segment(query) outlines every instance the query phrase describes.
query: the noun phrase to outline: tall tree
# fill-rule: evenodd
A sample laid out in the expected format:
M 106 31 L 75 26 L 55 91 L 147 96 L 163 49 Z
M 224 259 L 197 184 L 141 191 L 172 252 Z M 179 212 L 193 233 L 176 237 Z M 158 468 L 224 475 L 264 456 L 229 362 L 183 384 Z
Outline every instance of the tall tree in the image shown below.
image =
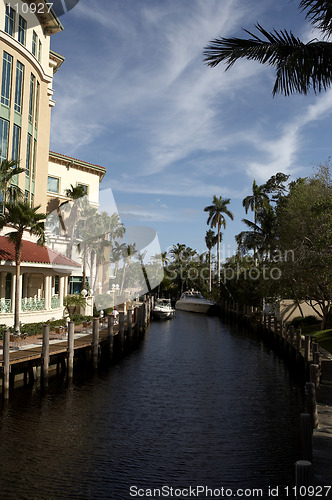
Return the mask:
M 285 258 L 279 263 L 282 274 L 281 285 L 285 288 L 281 288 L 281 293 L 297 300 L 307 301 L 321 318 L 322 322 L 321 327 L 325 329 L 332 302 L 332 176 L 329 166 L 321 166 L 315 175 L 306 179 L 301 179 L 293 184 L 288 195 L 282 200 L 277 209 L 277 224 L 280 249 L 283 256 L 292 251 L 292 258 Z
M 62 230 L 64 230 L 68 236 L 69 242 L 67 249 L 67 257 L 72 258 L 74 243 L 75 235 L 75 231 L 77 228 L 77 223 L 79 220 L 81 211 L 84 207 L 85 203 L 84 204 L 86 193 L 85 186 L 79 185 L 75 187 L 71 184 L 70 188 L 65 190 L 65 194 L 70 199 L 59 205 L 58 212 Z M 61 209 L 62 207 L 67 214 L 65 221 L 63 217 L 62 217 Z
M 273 67 L 276 71 L 276 78 L 272 94 L 282 93 L 287 96 L 295 93 L 306 94 L 311 90 L 317 93 L 327 89 L 331 86 L 332 78 L 332 43 L 326 40 L 332 35 L 332 9 L 331 2 L 326 0 L 302 0 L 299 5 L 300 9 L 306 12 L 306 16 L 314 26 L 322 32 L 322 40 L 313 39 L 306 44 L 286 30 L 268 32 L 259 24 L 255 25 L 262 38 L 248 31 L 244 30 L 251 38 L 240 38 L 234 37 L 228 38 L 220 37 L 211 41 L 204 51 L 205 61 L 209 66 L 214 67 L 223 62 L 227 62 L 226 70 L 232 67 L 235 62 L 240 59 L 254 60 Z
M 206 247 L 208 248 L 209 268 L 209 292 L 211 292 L 212 284 L 212 248 L 216 245 L 217 241 L 217 236 L 213 230 L 209 229 L 206 233 L 205 239 Z
M 227 206 L 230 202 L 230 199 L 224 198 L 214 195 L 212 204 L 204 208 L 204 211 L 209 212 L 209 216 L 207 222 L 213 228 L 217 228 L 217 268 L 218 284 L 220 284 L 220 253 L 221 231 L 222 227 L 226 228 L 226 220 L 225 215 L 227 215 L 232 221 L 234 217 L 230 211 Z
M 13 182 L 15 177 L 26 170 L 18 166 L 18 161 L 3 159 L 0 164 L 0 193 L 1 199 L 2 211 L 8 201 L 15 201 L 21 196 L 23 196 L 22 190 Z
M 14 244 L 15 250 L 16 277 L 15 290 L 14 328 L 15 332 L 19 332 L 20 328 L 19 314 L 20 286 L 20 271 L 24 231 L 26 231 L 30 234 L 38 237 L 38 244 L 43 245 L 45 241 L 44 226 L 44 220 L 46 219 L 46 215 L 38 212 L 41 206 L 31 207 L 29 202 L 18 202 L 14 203 L 7 203 L 5 206 L 6 212 L 0 215 L 0 229 L 7 227 L 13 230 L 5 236 Z

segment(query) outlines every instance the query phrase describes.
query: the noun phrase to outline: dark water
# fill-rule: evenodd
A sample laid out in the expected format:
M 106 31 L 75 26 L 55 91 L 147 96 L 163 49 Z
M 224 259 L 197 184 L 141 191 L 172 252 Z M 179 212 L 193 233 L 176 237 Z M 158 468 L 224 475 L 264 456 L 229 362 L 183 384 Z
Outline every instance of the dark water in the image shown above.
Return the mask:
M 279 498 L 284 498 L 282 485 L 293 485 L 294 463 L 299 457 L 299 416 L 303 408 L 302 392 L 280 359 L 251 336 L 224 325 L 216 318 L 182 312 L 178 312 L 176 318 L 167 322 L 152 323 L 140 348 L 109 369 L 64 387 L 64 382 L 53 381 L 46 394 L 39 389 L 17 389 L 8 403 L 2 406 L 0 414 L 0 498 L 5 499 L 43 499 L 64 498 L 125 500 L 132 498 L 197 498 L 197 490 L 188 491 L 189 487 L 208 487 L 208 498 L 226 498 L 226 489 L 262 489 L 263 494 L 255 497 L 270 498 L 267 488 L 279 486 Z M 164 496 L 155 495 L 148 489 L 164 487 Z

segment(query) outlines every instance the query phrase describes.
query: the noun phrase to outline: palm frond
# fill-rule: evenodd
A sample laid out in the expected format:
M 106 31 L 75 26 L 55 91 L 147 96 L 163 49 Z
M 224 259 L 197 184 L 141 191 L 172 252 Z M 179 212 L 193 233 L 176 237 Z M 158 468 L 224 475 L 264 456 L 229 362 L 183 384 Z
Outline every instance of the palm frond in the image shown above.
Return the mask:
M 321 30 L 327 36 L 331 36 L 332 32 L 332 4 L 330 0 L 301 0 L 299 6 L 302 11 L 306 11 L 306 17 L 311 20 L 311 23 Z
M 273 94 L 282 93 L 287 96 L 294 93 L 307 94 L 311 89 L 316 93 L 326 90 L 332 83 L 332 43 L 320 41 L 311 41 L 305 44 L 287 30 L 268 32 L 257 23 L 256 28 L 266 39 L 265 40 L 246 30 L 243 30 L 253 38 L 248 39 L 234 38 L 221 38 L 213 40 L 204 50 L 205 62 L 213 68 L 221 62 L 227 62 L 226 71 L 239 59 L 254 60 L 276 68 L 276 79 L 273 90 Z

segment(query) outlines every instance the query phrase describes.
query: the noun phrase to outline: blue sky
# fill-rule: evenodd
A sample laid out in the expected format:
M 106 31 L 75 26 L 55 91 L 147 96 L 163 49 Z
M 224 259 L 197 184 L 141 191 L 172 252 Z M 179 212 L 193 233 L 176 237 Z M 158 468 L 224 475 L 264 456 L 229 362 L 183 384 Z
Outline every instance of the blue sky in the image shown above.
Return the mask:
M 101 185 L 102 190 L 111 188 L 124 225 L 145 225 L 157 230 L 162 250 L 166 250 L 176 243 L 183 243 L 201 252 L 206 250 L 204 239 L 207 230 L 205 206 L 211 204 L 213 195 L 231 198 L 230 208 L 234 215 L 234 221 L 228 221 L 223 240 L 226 257 L 236 251 L 234 236 L 244 228 L 241 220 L 245 215 L 241 200 L 250 193 L 253 179 L 261 184 L 277 172 L 289 173 L 294 178 L 311 174 L 314 168 L 327 161 L 331 152 L 330 124 L 332 109 L 332 92 L 308 96 L 272 97 L 274 70 L 257 63 L 240 61 L 226 74 L 222 65 L 212 69 L 203 64 L 203 50 L 210 40 L 218 36 L 242 36 L 241 27 L 253 31 L 257 21 L 268 30 L 287 28 L 307 42 L 317 35 L 298 8 L 298 1 L 276 0 L 81 0 L 77 6 L 61 18 L 65 31 L 51 37 L 52 49 L 66 57 L 54 80 L 56 106 L 52 112 L 51 150 L 107 167 L 107 174 Z

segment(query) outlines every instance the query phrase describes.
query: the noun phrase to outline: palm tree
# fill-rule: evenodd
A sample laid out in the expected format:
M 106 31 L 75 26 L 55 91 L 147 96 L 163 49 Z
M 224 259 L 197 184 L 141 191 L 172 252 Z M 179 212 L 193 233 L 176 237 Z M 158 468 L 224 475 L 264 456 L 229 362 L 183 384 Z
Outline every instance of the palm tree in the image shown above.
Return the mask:
M 211 228 L 217 228 L 217 268 L 218 284 L 220 284 L 220 253 L 221 231 L 222 227 L 226 228 L 226 219 L 224 214 L 228 216 L 233 221 L 234 216 L 226 206 L 230 203 L 230 199 L 214 196 L 212 205 L 205 207 L 204 210 L 205 212 L 209 212 L 209 216 L 206 224 L 210 224 Z
M 25 169 L 18 167 L 18 160 L 13 160 L 3 159 L 0 164 L 0 192 L 2 199 L 2 208 L 4 208 L 7 201 L 14 201 L 23 195 L 22 191 L 17 185 L 13 184 L 13 177 L 25 171 Z
M 255 26 L 264 39 L 248 31 L 244 30 L 251 38 L 247 39 L 233 37 L 229 38 L 220 37 L 211 41 L 204 51 L 205 61 L 209 66 L 214 67 L 225 60 L 227 71 L 239 59 L 255 60 L 263 64 L 268 64 L 276 69 L 276 78 L 272 94 L 282 93 L 287 96 L 295 93 L 306 94 L 312 89 L 316 94 L 330 87 L 332 80 L 332 43 L 326 40 L 332 35 L 332 9 L 331 2 L 324 0 L 301 0 L 299 6 L 301 10 L 306 11 L 306 16 L 312 24 L 322 32 L 322 40 L 315 39 L 305 43 L 286 30 L 267 32 L 259 23 Z
M 207 249 L 208 247 L 209 263 L 209 292 L 211 292 L 212 278 L 212 248 L 216 245 L 217 241 L 217 236 L 215 232 L 210 229 L 206 232 L 205 241 Z
M 41 213 L 37 213 L 41 206 L 31 207 L 29 202 L 22 202 L 20 201 L 15 203 L 8 203 L 4 206 L 6 210 L 4 214 L 0 215 L 0 229 L 2 229 L 6 226 L 15 230 L 5 235 L 14 244 L 15 250 L 16 277 L 15 290 L 15 302 L 14 325 L 15 332 L 19 332 L 20 328 L 19 317 L 20 283 L 20 270 L 24 230 L 38 237 L 38 244 L 43 245 L 45 241 L 44 226 L 44 220 L 46 219 L 46 215 Z
M 133 255 L 137 253 L 136 246 L 135 242 L 134 244 L 130 244 L 126 245 L 123 254 L 124 263 L 122 279 L 120 290 L 120 295 L 122 294 L 125 278 L 126 272 L 130 264 L 131 258 Z
M 58 208 L 58 213 L 62 229 L 67 232 L 69 239 L 69 244 L 67 250 L 67 257 L 72 258 L 73 249 L 74 243 L 74 237 L 76 226 L 80 216 L 80 212 L 83 207 L 84 209 L 84 203 L 86 192 L 85 186 L 79 185 L 75 187 L 71 184 L 70 188 L 65 190 L 66 196 L 71 199 L 60 204 Z M 65 210 L 69 208 L 69 215 L 64 222 L 60 209 L 62 206 Z M 79 201 L 81 198 L 81 202 Z
M 255 267 L 257 264 L 257 254 L 269 258 L 273 252 L 276 246 L 276 215 L 274 209 L 269 205 L 262 208 L 261 209 L 256 216 L 256 222 L 253 222 L 247 219 L 242 219 L 242 223 L 243 221 L 249 229 L 247 231 L 243 231 L 236 236 L 236 239 L 240 253 L 245 252 L 248 250 L 254 250 Z

